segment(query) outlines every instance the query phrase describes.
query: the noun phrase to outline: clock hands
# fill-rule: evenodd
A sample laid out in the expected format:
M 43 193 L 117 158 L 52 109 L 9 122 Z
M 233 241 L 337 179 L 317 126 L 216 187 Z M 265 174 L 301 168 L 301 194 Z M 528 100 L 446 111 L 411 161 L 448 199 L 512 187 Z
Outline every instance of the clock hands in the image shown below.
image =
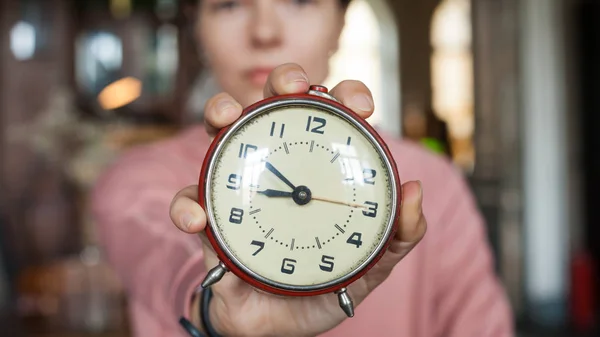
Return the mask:
M 293 193 L 292 192 L 288 192 L 270 189 L 267 189 L 263 191 L 257 191 L 256 193 L 264 195 L 268 197 L 292 197 L 293 195 Z
M 268 197 L 292 197 L 295 203 L 299 205 L 304 205 L 311 201 L 311 191 L 305 186 L 300 186 L 296 187 L 278 170 L 269 162 L 265 162 L 266 168 L 270 171 L 286 184 L 293 189 L 293 192 L 286 192 L 274 190 L 268 190 L 257 192 L 265 195 Z
M 345 205 L 356 208 L 368 208 L 364 205 L 363 205 L 319 197 L 313 197 L 309 188 L 305 186 L 295 186 L 278 170 L 269 162 L 265 162 L 266 168 L 270 171 L 287 185 L 293 189 L 293 192 L 287 192 L 278 190 L 268 189 L 261 191 L 257 191 L 257 193 L 270 197 L 292 197 L 295 203 L 299 205 L 304 205 L 308 203 L 312 200 L 317 200 L 336 204 Z
M 271 164 L 272 163 L 266 162 L 265 164 L 267 169 L 277 176 L 277 177 L 293 189 L 296 189 L 296 187 Z
M 308 194 L 310 191 L 302 186 L 301 186 L 296 189 L 302 189 L 299 191 L 290 192 L 282 191 L 278 190 L 268 189 L 261 191 L 257 191 L 256 193 L 264 195 L 268 197 L 289 197 L 293 198 L 295 202 L 301 205 L 307 203 L 311 200 L 316 200 L 321 201 L 358 208 L 368 208 L 364 205 L 336 200 L 334 200 L 327 198 L 310 196 L 310 200 Z M 298 201 L 295 199 L 299 199 Z

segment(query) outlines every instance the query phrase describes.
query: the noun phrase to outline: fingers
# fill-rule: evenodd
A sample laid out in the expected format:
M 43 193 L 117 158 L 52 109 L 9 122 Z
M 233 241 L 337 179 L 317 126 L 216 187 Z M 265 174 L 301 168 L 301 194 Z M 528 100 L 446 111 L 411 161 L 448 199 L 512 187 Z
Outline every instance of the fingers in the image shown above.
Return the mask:
M 298 64 L 284 64 L 274 69 L 270 74 L 264 89 L 264 98 L 279 95 L 297 93 L 303 93 L 307 91 L 309 87 L 309 80 L 305 71 Z M 220 93 L 208 100 L 205 106 L 205 116 L 204 121 L 206 129 L 210 137 L 215 137 L 219 130 L 235 122 L 242 114 L 243 108 L 233 97 L 226 93 Z
M 423 214 L 422 210 L 423 192 L 421 183 L 417 181 L 406 182 L 402 187 L 403 201 L 398 229 L 396 233 L 395 239 L 390 246 L 390 250 L 395 253 L 402 255 L 406 255 L 424 236 L 427 228 L 426 220 Z
M 361 117 L 366 119 L 372 115 L 374 111 L 374 103 L 371 91 L 367 87 L 365 84 L 359 81 L 349 80 L 341 82 L 336 86 L 330 90 L 330 94 L 340 101 L 341 103 L 349 108 Z
M 416 246 L 424 236 L 427 228 L 426 220 L 422 212 L 422 207 L 423 193 L 421 183 L 416 181 L 406 182 L 402 187 L 403 193 L 403 201 L 400 218 L 398 225 L 399 226 L 394 238 L 387 251 L 379 261 L 376 266 L 367 273 L 364 278 L 366 289 L 366 293 L 373 289 L 386 279 L 395 266 Z
M 264 98 L 280 95 L 299 93 L 305 93 L 309 90 L 310 82 L 308 76 L 301 66 L 292 63 L 288 63 L 277 67 L 271 72 L 263 90 Z M 209 135 L 213 138 L 219 130 L 231 124 L 239 118 L 244 108 L 232 97 L 226 93 L 221 93 L 214 96 L 206 103 L 205 110 L 205 126 Z M 330 94 L 361 117 L 366 118 L 370 117 L 374 111 L 374 103 L 372 94 L 365 84 L 359 81 L 348 80 L 341 82 L 330 91 Z
M 301 66 L 297 65 L 298 64 L 289 63 L 276 67 L 270 74 L 264 88 L 264 98 L 268 98 L 273 96 L 298 93 L 304 93 L 308 91 L 310 85 L 308 76 Z
M 189 186 L 179 191 L 172 201 L 170 208 L 170 216 L 173 223 L 181 230 L 187 233 L 198 233 L 204 230 L 206 223 L 206 215 L 204 211 L 197 201 L 197 194 L 198 188 L 197 184 L 192 186 Z
M 309 88 L 310 82 L 306 73 L 303 68 L 296 64 L 290 63 L 279 66 L 272 71 L 266 84 L 264 90 L 264 94 L 265 98 L 278 95 L 298 93 L 305 93 Z M 356 113 L 363 118 L 368 118 L 374 113 L 374 104 L 372 94 L 365 84 L 359 81 L 347 80 L 339 83 L 338 85 L 331 89 L 330 94 Z
M 231 96 L 226 93 L 220 93 L 208 100 L 205 106 L 205 116 L 204 121 L 207 132 L 213 138 L 220 129 L 231 124 L 240 117 L 243 110 L 242 106 Z

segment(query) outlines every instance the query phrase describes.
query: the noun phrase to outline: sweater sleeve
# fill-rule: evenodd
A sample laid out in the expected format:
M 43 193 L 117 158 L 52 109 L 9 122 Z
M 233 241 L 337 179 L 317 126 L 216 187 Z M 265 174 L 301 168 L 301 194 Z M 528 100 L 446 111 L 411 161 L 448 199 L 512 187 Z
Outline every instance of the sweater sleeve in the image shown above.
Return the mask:
M 513 325 L 510 307 L 502 287 L 495 273 L 492 253 L 489 246 L 483 221 L 465 181 L 454 173 L 450 173 L 449 182 L 448 193 L 440 207 L 439 219 L 433 219 L 441 226 L 436 253 L 438 266 L 436 281 L 436 315 L 437 319 L 436 336 L 455 337 L 504 337 L 513 336 Z
M 178 320 L 181 315 L 188 317 L 192 298 L 206 271 L 203 261 L 201 242 L 197 236 L 181 232 L 173 225 L 169 215 L 169 207 L 173 196 L 186 185 L 181 182 L 182 168 L 167 157 L 146 150 L 129 153 L 101 177 L 91 195 L 91 208 L 101 244 L 108 259 L 125 287 L 129 301 L 144 311 L 144 319 L 154 327 L 151 331 L 145 330 L 145 337 L 174 336 L 186 336 L 178 324 Z M 132 322 L 132 326 L 143 326 L 146 322 Z

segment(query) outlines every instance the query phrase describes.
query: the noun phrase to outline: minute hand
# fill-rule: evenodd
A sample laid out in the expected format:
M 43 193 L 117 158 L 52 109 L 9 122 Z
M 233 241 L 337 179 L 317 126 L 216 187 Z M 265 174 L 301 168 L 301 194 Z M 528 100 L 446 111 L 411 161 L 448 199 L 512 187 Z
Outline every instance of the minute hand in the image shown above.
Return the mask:
M 268 162 L 265 163 L 267 169 L 277 176 L 277 177 L 293 189 L 297 188 L 296 187 L 274 167 Z

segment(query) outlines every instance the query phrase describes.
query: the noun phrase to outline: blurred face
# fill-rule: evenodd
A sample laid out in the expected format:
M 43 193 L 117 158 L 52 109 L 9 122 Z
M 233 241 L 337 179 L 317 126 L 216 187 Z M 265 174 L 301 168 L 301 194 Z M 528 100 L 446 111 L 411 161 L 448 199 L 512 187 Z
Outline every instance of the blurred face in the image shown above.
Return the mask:
M 338 41 L 344 22 L 345 13 L 338 0 L 200 0 L 198 19 L 196 30 L 201 49 L 222 90 L 230 94 L 245 107 L 263 98 L 262 90 L 269 74 L 272 69 L 284 63 L 297 63 L 308 73 L 311 83 L 320 84 L 327 78 L 329 57 L 336 51 Z

